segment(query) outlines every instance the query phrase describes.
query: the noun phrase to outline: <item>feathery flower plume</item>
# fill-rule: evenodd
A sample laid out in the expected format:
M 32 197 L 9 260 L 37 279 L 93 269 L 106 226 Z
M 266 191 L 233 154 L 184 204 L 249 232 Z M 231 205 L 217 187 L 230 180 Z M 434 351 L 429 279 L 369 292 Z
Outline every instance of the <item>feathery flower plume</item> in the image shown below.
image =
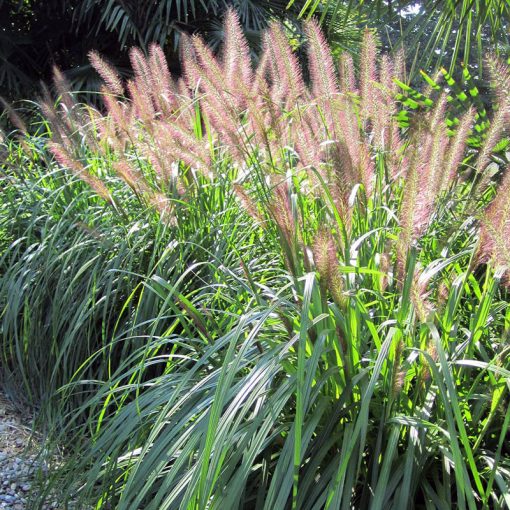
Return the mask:
M 92 66 L 98 73 L 107 85 L 107 91 L 112 94 L 118 95 L 120 96 L 124 94 L 124 90 L 121 79 L 114 67 L 109 64 L 95 51 L 90 51 L 88 56 Z
M 75 104 L 74 100 L 71 94 L 71 88 L 70 83 L 57 66 L 53 66 L 53 79 L 55 87 L 61 98 L 62 103 L 70 114 L 73 112 Z
M 270 57 L 268 48 L 265 44 L 259 59 L 258 64 L 254 71 L 251 89 L 249 95 L 251 99 L 255 99 L 259 97 L 267 97 L 269 94 L 269 86 L 268 82 L 270 74 Z
M 130 94 L 131 100 L 132 100 L 133 110 L 138 118 L 142 120 L 146 129 L 151 130 L 153 122 L 156 112 L 150 96 L 144 85 L 141 86 L 142 81 L 138 79 L 134 80 L 129 80 L 127 83 L 127 88 Z
M 205 175 L 210 175 L 210 171 L 212 166 L 211 154 L 207 139 L 197 140 L 192 131 L 187 129 L 177 122 L 169 124 L 161 124 L 166 130 L 169 135 L 173 137 L 173 140 L 177 147 L 189 152 L 191 157 L 185 161 L 188 165 L 195 167 Z
M 492 260 L 497 268 L 505 269 L 507 277 L 510 270 L 510 169 L 507 168 L 504 174 L 501 182 L 497 190 L 497 194 L 482 216 L 479 241 L 476 258 L 478 263 L 485 263 Z
M 143 194 L 150 195 L 151 191 L 150 187 L 142 172 L 137 168 L 132 166 L 125 160 L 120 160 L 112 164 L 114 170 L 126 183 L 129 186 L 138 194 Z
M 492 80 L 498 102 L 500 105 L 508 101 L 510 96 L 510 68 L 494 55 L 490 55 L 487 59 L 487 64 Z
M 184 64 L 188 85 L 193 89 L 200 90 L 204 95 L 204 99 L 201 103 L 208 112 L 215 118 L 211 121 L 216 122 L 215 128 L 221 130 L 223 125 L 238 124 L 240 111 L 234 92 L 230 90 L 225 79 L 222 67 L 210 49 L 200 37 L 195 35 L 189 40 L 185 39 L 184 48 L 188 55 L 187 59 Z
M 397 104 L 395 100 L 395 96 L 397 92 L 397 86 L 394 81 L 394 78 L 398 78 L 397 73 L 399 72 L 394 64 L 386 54 L 382 56 L 380 70 L 380 85 L 374 88 L 374 93 L 378 96 L 376 99 L 378 103 L 378 114 L 374 115 L 373 122 L 374 145 L 382 150 L 388 155 L 387 159 L 390 166 L 390 174 L 393 176 L 397 162 L 399 152 L 402 148 L 399 127 L 396 119 L 397 109 Z
M 392 397 L 396 398 L 401 391 L 406 378 L 407 371 L 402 368 L 402 359 L 404 348 L 404 344 L 401 339 L 396 346 L 395 351 L 392 372 L 392 380 L 391 389 Z
M 416 128 L 408 150 L 411 156 L 405 178 L 404 191 L 400 215 L 401 231 L 397 245 L 397 277 L 402 277 L 405 264 L 406 253 L 413 241 L 417 240 L 424 232 L 430 221 L 439 192 L 449 183 L 443 176 L 444 168 L 444 160 L 449 141 L 444 120 L 444 116 L 447 103 L 446 95 L 442 95 L 434 109 L 429 113 L 425 122 Z
M 331 270 L 337 263 L 337 252 L 335 244 L 329 229 L 323 228 L 316 234 L 312 247 L 313 259 L 318 272 L 321 277 L 321 283 L 326 288 L 331 276 Z
M 139 48 L 133 47 L 129 52 L 129 57 L 135 75 L 135 79 L 138 89 L 147 96 L 151 97 L 153 88 L 152 77 L 149 65 L 145 56 Z
M 393 64 L 394 78 L 395 78 L 402 82 L 407 82 L 406 71 L 406 63 L 405 52 L 402 46 L 395 53 L 392 64 Z M 395 87 L 395 91 L 398 91 L 398 87 L 394 82 L 393 85 Z
M 300 100 L 304 98 L 306 89 L 299 64 L 289 45 L 281 26 L 274 21 L 264 36 L 264 47 L 268 54 L 270 64 L 271 96 L 277 104 L 283 104 L 287 111 L 295 109 Z
M 389 281 L 390 263 L 390 256 L 385 252 L 380 254 L 379 261 L 379 270 L 382 274 L 379 279 L 379 283 L 381 291 L 383 292 L 387 289 Z
M 339 97 L 331 101 L 331 106 L 333 113 L 334 125 L 331 129 L 336 140 L 334 158 L 343 179 L 352 188 L 356 184 L 360 182 L 364 182 L 364 178 L 360 172 L 361 154 L 361 147 L 363 144 L 361 137 L 358 118 L 353 105 L 349 98 Z
M 175 226 L 177 220 L 174 214 L 173 206 L 170 200 L 166 196 L 158 192 L 154 192 L 147 197 L 149 204 L 158 212 L 160 219 L 166 223 L 171 226 Z
M 19 115 L 15 111 L 7 101 L 5 101 L 0 95 L 0 103 L 4 109 L 13 125 L 23 134 L 27 133 L 27 129 L 26 125 Z
M 239 200 L 239 201 L 248 214 L 258 223 L 262 225 L 264 224 L 264 220 L 258 209 L 257 205 L 246 191 L 242 185 L 238 184 L 234 184 L 233 187 L 234 192 Z
M 172 164 L 178 161 L 183 161 L 186 165 L 199 171 L 205 175 L 210 176 L 211 161 L 206 139 L 198 140 L 191 131 L 182 126 L 177 122 L 172 123 L 160 122 L 155 126 L 154 137 L 154 141 L 149 147 L 147 153 L 147 157 L 158 165 L 159 172 L 166 182 L 170 182 L 172 175 Z
M 445 281 L 441 281 L 438 286 L 437 290 L 436 301 L 436 305 L 438 313 L 442 312 L 448 300 L 449 295 L 449 291 L 447 283 Z
M 429 299 L 431 292 L 428 288 L 430 279 L 423 276 L 423 270 L 416 267 L 413 277 L 410 296 L 416 312 L 418 319 L 423 323 L 427 321 L 434 310 L 433 304 Z
M 431 375 L 430 364 L 428 360 L 424 355 L 420 355 L 420 359 L 422 366 L 419 377 L 419 384 L 420 386 L 424 384 L 429 380 Z M 437 349 L 433 340 L 430 338 L 426 351 L 431 358 L 434 363 L 438 361 L 438 356 Z
M 345 51 L 341 53 L 339 60 L 339 77 L 341 92 L 345 94 L 351 93 L 352 94 L 358 94 L 354 69 L 354 65 L 352 57 L 349 53 Z
M 330 230 L 323 228 L 316 235 L 313 243 L 312 250 L 315 266 L 320 276 L 320 285 L 324 295 L 328 289 L 334 301 L 340 308 L 344 308 L 346 299 L 342 292 L 344 287 L 340 269 L 340 265 L 338 259 L 336 246 Z
M 488 58 L 488 65 L 495 90 L 497 99 L 496 112 L 492 120 L 489 128 L 485 136 L 485 140 L 480 150 L 474 166 L 476 170 L 481 176 L 478 187 L 483 193 L 489 182 L 490 178 L 485 171 L 490 162 L 492 152 L 504 133 L 508 132 L 508 126 L 510 119 L 510 69 L 495 57 Z
M 52 135 L 54 140 L 59 144 L 63 144 L 64 140 L 61 134 L 65 129 L 64 125 L 56 111 L 54 106 L 54 102 L 48 88 L 45 84 L 41 85 L 42 94 L 38 102 L 44 116 L 48 121 L 52 128 Z
M 377 100 L 379 104 L 379 115 L 374 116 L 373 122 L 374 144 L 384 150 L 385 147 L 390 147 L 389 139 L 391 135 L 388 131 L 392 123 L 392 117 L 395 111 L 395 101 L 393 101 L 394 85 L 392 79 L 394 75 L 393 64 L 387 55 L 383 55 L 381 59 L 380 72 L 380 86 L 374 90 L 377 96 Z
M 405 277 L 405 270 L 408 253 L 413 241 L 415 206 L 419 190 L 418 186 L 419 178 L 416 162 L 412 161 L 405 177 L 405 182 L 399 217 L 400 229 L 396 245 L 396 263 L 395 274 L 398 285 L 402 287 Z M 413 160 L 416 159 L 417 155 L 413 153 Z
M 268 150 L 270 147 L 268 130 L 265 122 L 267 109 L 277 107 L 269 100 L 269 89 L 265 80 L 264 74 L 267 69 L 267 54 L 263 53 L 260 64 L 257 70 L 251 90 L 247 97 L 247 131 L 253 134 L 253 142 L 257 145 Z
M 111 151 L 120 155 L 124 154 L 131 144 L 127 134 L 127 131 L 119 130 L 117 125 L 111 116 L 107 116 L 102 118 L 95 122 L 100 142 L 97 145 L 99 151 L 103 154 L 107 154 Z
M 208 91 L 214 91 L 217 95 L 227 90 L 222 67 L 213 53 L 200 36 L 194 35 L 191 39 L 191 43 L 194 51 L 195 61 L 199 66 L 199 71 L 198 76 L 194 76 L 194 78 L 203 79 L 205 78 L 209 87 Z
M 228 89 L 235 92 L 241 85 L 247 88 L 251 85 L 253 78 L 253 73 L 251 63 L 250 49 L 244 36 L 238 14 L 231 6 L 226 13 L 224 24 L 225 28 L 225 40 L 223 48 L 223 70 Z
M 371 159 L 367 152 L 361 151 L 365 145 L 360 144 L 358 124 L 346 97 L 340 97 L 338 83 L 334 70 L 334 65 L 329 48 L 316 22 L 312 21 L 307 24 L 306 31 L 308 38 L 308 59 L 312 84 L 312 96 L 319 109 L 319 114 L 325 124 L 324 129 L 318 129 L 318 126 L 314 126 L 313 131 L 316 137 L 320 137 L 324 140 L 329 138 L 331 143 L 324 145 L 324 162 L 331 161 L 343 175 L 341 178 L 347 181 L 351 189 L 358 182 L 362 182 L 368 191 L 371 186 L 373 170 L 371 164 Z M 316 164 L 316 168 L 321 170 L 321 166 Z M 325 174 L 323 176 L 324 180 L 328 181 Z M 315 145 L 320 145 L 319 139 Z
M 167 115 L 171 114 L 172 110 L 178 107 L 178 102 L 175 97 L 176 89 L 175 84 L 171 76 L 165 56 L 163 51 L 159 45 L 152 43 L 149 48 L 149 55 L 148 66 L 151 77 L 152 89 L 152 96 L 157 109 Z
M 328 182 L 328 176 L 324 169 L 324 157 L 327 152 L 327 147 L 321 146 L 318 136 L 322 131 L 320 123 L 318 121 L 316 113 L 313 108 L 308 108 L 299 116 L 299 125 L 294 134 L 294 146 L 300 160 L 300 165 L 308 170 L 313 167 L 320 172 L 325 182 Z M 310 179 L 316 186 L 320 186 L 317 180 L 314 172 L 309 172 Z
M 228 147 L 234 154 L 238 160 L 244 160 L 244 140 L 239 130 L 240 117 L 246 101 L 244 96 L 238 90 L 249 90 L 239 84 L 236 90 L 230 90 L 224 78 L 222 69 L 216 58 L 200 37 L 194 36 L 191 40 L 185 39 L 183 52 L 187 55 L 187 59 L 184 63 L 186 78 L 189 86 L 203 94 L 200 98 L 200 103 L 209 121 L 222 138 L 224 142 L 228 142 Z
M 374 182 L 375 176 L 375 165 L 371 154 L 366 144 L 360 143 L 359 146 L 358 181 L 364 185 L 365 191 L 367 194 L 371 194 L 373 189 Z
M 332 57 L 331 52 L 317 22 L 314 20 L 305 23 L 305 33 L 308 39 L 308 62 L 312 87 L 312 93 L 315 98 L 319 100 L 319 104 L 326 106 L 329 98 L 338 94 L 339 90 Z M 330 115 L 330 110 L 325 114 Z
M 447 104 L 447 99 L 444 93 L 438 100 L 434 109 L 432 110 L 430 124 L 425 140 L 424 157 L 427 159 L 421 161 L 426 165 L 421 174 L 420 187 L 422 191 L 419 196 L 424 198 L 426 202 L 425 209 L 431 209 L 440 189 L 442 178 L 444 174 L 443 161 L 449 141 L 445 120 L 445 115 Z
M 441 183 L 441 188 L 442 190 L 446 189 L 449 183 L 453 182 L 457 175 L 458 168 L 463 159 L 466 150 L 467 140 L 471 132 L 475 118 L 475 110 L 471 107 L 463 116 L 450 143 L 449 148 L 444 167 L 443 174 L 443 179 Z
M 491 155 L 506 128 L 506 121 L 510 107 L 510 97 L 509 99 L 498 105 L 498 109 L 493 117 L 489 128 L 486 134 L 485 140 L 480 150 L 474 166 L 477 172 L 482 175 L 478 188 L 483 192 L 488 184 L 490 178 L 485 171 L 491 160 Z
M 112 203 L 112 199 L 108 190 L 102 181 L 88 172 L 86 168 L 78 161 L 71 156 L 64 147 L 54 143 L 50 143 L 49 148 L 58 163 L 62 166 L 69 169 L 78 177 L 85 182 L 102 198 L 107 202 Z
M 328 189 L 333 201 L 333 203 L 343 223 L 346 232 L 350 234 L 352 222 L 352 209 L 349 205 L 349 198 L 352 188 L 349 183 L 344 180 L 341 172 L 334 172 L 328 169 L 327 175 L 329 179 L 325 181 L 328 185 Z
M 297 265 L 296 254 L 298 249 L 297 242 L 299 241 L 297 228 L 292 208 L 289 185 L 283 176 L 272 174 L 269 179 L 271 187 L 271 197 L 267 206 L 268 211 L 278 228 L 284 250 L 284 258 L 286 266 L 291 273 L 296 274 L 296 263 Z
M 360 63 L 360 90 L 361 102 L 360 111 L 362 119 L 366 121 L 378 114 L 377 108 L 378 106 L 374 97 L 374 84 L 378 81 L 376 61 L 377 63 L 377 45 L 375 35 L 366 27 L 364 34 L 361 52 Z
M 109 89 L 101 87 L 102 98 L 105 105 L 109 114 L 114 122 L 115 122 L 116 126 L 127 133 L 130 128 L 129 124 L 130 124 L 126 114 L 126 105 L 114 97 L 110 94 Z
M 270 206 L 270 210 L 285 239 L 289 246 L 293 246 L 296 232 L 296 228 L 290 197 L 290 192 L 288 184 L 282 176 L 273 175 L 271 180 L 272 190 L 272 198 Z

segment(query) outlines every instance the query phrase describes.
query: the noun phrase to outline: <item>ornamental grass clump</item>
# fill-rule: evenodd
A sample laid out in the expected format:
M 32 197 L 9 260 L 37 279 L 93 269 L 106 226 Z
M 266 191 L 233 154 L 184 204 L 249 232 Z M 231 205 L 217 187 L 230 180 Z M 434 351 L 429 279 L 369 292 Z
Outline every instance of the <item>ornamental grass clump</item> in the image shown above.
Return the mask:
M 401 123 L 396 95 L 405 76 L 403 55 L 379 57 L 375 35 L 366 31 L 357 74 L 349 54 L 334 60 L 315 21 L 305 24 L 307 43 L 306 72 L 288 43 L 283 26 L 270 25 L 258 64 L 254 67 L 235 13 L 226 16 L 224 49 L 216 56 L 200 37 L 183 38 L 183 76 L 171 77 L 160 49 L 153 45 L 148 56 L 135 49 L 131 53 L 134 77 L 125 84 L 101 57 L 93 53 L 90 60 L 103 78 L 104 112 L 78 106 L 57 75 L 62 100 L 55 111 L 47 99 L 45 107 L 55 135 L 50 147 L 57 161 L 91 186 L 109 209 L 128 211 L 126 188 L 180 240 L 179 251 L 193 247 L 180 276 L 146 274 L 144 294 L 157 300 L 157 312 L 126 332 L 141 342 L 127 357 L 108 359 L 108 342 L 80 368 L 105 363 L 96 391 L 77 408 L 86 428 L 73 419 L 62 434 L 76 446 L 64 468 L 57 472 L 46 490 L 60 489 L 63 498 L 103 508 L 183 509 L 246 508 L 268 509 L 503 508 L 509 507 L 509 339 L 508 276 L 510 268 L 510 182 L 504 158 L 492 154 L 507 133 L 509 110 L 508 67 L 491 60 L 496 96 L 493 119 L 477 148 L 470 142 L 477 113 L 471 108 L 449 124 L 449 96 L 439 93 L 431 108 L 410 113 L 408 126 Z M 186 243 L 181 234 L 208 224 L 212 217 L 216 227 L 204 259 L 196 263 L 193 251 L 201 238 Z M 77 371 L 65 388 L 66 394 L 79 393 L 85 378 Z M 214 248 L 226 236 L 226 250 Z

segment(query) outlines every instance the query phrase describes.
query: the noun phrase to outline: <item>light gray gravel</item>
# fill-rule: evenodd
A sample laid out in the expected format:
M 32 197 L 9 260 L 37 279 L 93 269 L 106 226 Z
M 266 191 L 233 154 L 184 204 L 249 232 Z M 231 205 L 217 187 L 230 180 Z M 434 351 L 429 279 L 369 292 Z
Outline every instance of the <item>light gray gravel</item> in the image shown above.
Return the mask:
M 37 469 L 41 467 L 44 474 L 44 466 L 38 465 L 36 440 L 31 441 L 30 418 L 28 411 L 16 410 L 4 395 L 0 392 L 0 509 L 23 510 L 31 510 L 30 500 L 33 495 L 31 491 L 35 485 L 34 478 Z M 45 510 L 58 509 L 58 502 L 52 502 L 45 506 Z

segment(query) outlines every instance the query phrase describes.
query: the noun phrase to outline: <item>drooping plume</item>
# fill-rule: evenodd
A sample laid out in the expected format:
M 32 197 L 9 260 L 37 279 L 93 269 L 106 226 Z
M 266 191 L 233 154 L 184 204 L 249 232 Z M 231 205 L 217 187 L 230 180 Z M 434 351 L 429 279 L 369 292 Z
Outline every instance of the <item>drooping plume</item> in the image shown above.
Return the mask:
M 343 293 L 344 286 L 340 270 L 340 266 L 337 253 L 337 248 L 331 233 L 327 228 L 323 228 L 316 234 L 312 248 L 315 266 L 320 276 L 320 283 L 323 293 L 329 291 L 334 301 L 340 308 L 344 307 L 346 299 Z
M 97 194 L 107 202 L 112 203 L 111 195 L 101 179 L 93 175 L 75 158 L 70 154 L 69 154 L 65 148 L 57 144 L 50 143 L 49 148 L 56 160 L 61 166 L 70 170 L 74 174 L 89 185 Z

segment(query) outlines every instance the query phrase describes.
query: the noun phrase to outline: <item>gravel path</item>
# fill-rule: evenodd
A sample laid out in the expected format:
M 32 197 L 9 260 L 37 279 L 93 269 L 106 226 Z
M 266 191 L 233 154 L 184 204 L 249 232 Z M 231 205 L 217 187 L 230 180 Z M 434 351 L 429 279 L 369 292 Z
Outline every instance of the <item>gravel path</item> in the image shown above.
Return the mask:
M 0 509 L 23 510 L 30 510 L 31 493 L 37 466 L 35 440 L 31 441 L 30 416 L 27 412 L 15 409 L 4 395 L 0 393 Z M 58 508 L 58 503 L 54 503 L 45 506 L 46 510 Z

